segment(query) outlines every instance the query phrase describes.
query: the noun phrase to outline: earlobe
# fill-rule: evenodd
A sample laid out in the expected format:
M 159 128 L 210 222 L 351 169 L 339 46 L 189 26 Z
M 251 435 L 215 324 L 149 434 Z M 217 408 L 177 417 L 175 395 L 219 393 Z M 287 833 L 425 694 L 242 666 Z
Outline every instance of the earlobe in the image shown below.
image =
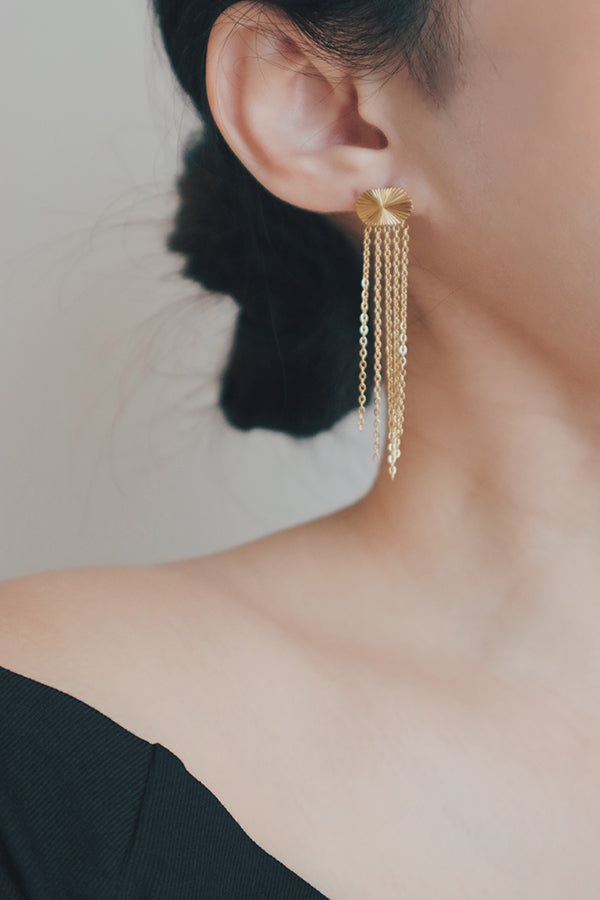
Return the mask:
M 291 22 L 282 14 L 271 11 L 267 15 L 257 3 L 238 3 L 221 16 L 215 25 L 209 42 L 206 73 L 208 94 L 213 117 L 224 138 L 241 161 L 268 190 L 290 204 L 320 212 L 335 212 L 352 209 L 357 191 L 387 182 L 387 139 L 382 129 L 366 121 L 361 114 L 356 82 L 338 66 L 326 63 L 299 34 Z

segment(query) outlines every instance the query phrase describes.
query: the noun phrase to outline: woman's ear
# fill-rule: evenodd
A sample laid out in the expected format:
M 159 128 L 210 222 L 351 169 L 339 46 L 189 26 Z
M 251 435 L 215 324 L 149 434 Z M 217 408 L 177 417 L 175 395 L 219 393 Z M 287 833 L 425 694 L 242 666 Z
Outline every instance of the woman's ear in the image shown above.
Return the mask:
M 321 213 L 351 211 L 357 197 L 368 188 L 388 185 L 392 166 L 386 134 L 376 123 L 367 121 L 361 113 L 358 84 L 339 64 L 326 61 L 283 13 L 254 2 L 240 2 L 223 12 L 213 27 L 208 47 L 206 75 L 209 102 L 214 119 L 224 138 L 243 164 L 266 189 L 288 203 Z

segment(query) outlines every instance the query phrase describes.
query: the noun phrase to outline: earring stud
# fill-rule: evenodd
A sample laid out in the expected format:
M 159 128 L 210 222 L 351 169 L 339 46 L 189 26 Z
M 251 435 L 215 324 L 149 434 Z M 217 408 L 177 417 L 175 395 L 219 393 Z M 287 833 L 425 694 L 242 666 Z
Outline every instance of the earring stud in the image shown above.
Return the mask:
M 359 430 L 364 430 L 367 390 L 367 358 L 372 284 L 374 348 L 374 399 L 375 421 L 374 455 L 377 462 L 381 457 L 381 405 L 383 352 L 382 341 L 384 322 L 386 342 L 385 353 L 387 399 L 387 447 L 390 478 L 394 479 L 397 473 L 397 462 L 401 455 L 401 443 L 404 427 L 406 399 L 408 285 L 409 229 L 407 221 L 413 210 L 413 202 L 406 192 L 401 188 L 371 189 L 361 195 L 356 204 L 356 212 L 365 226 L 364 242 L 361 315 L 360 322 Z

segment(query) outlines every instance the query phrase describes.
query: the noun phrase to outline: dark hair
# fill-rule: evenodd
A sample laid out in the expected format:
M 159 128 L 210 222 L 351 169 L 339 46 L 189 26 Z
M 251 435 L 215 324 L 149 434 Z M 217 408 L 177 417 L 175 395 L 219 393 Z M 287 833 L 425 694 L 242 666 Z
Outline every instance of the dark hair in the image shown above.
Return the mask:
M 328 217 L 291 206 L 268 192 L 243 166 L 225 143 L 211 115 L 204 78 L 208 38 L 218 16 L 232 5 L 231 0 L 151 0 L 174 73 L 204 122 L 203 132 L 188 144 L 184 157 L 184 170 L 178 182 L 180 206 L 167 247 L 187 257 L 182 275 L 203 285 L 208 290 L 230 295 L 240 306 L 233 342 L 223 375 L 220 404 L 229 422 L 244 431 L 258 426 L 307 438 L 329 428 L 358 405 L 359 332 L 361 261 L 352 243 Z M 448 0 L 414 0 L 279 0 L 264 6 L 281 10 L 324 54 L 333 55 L 354 71 L 403 64 L 430 94 L 435 94 L 435 74 L 448 34 L 442 13 Z

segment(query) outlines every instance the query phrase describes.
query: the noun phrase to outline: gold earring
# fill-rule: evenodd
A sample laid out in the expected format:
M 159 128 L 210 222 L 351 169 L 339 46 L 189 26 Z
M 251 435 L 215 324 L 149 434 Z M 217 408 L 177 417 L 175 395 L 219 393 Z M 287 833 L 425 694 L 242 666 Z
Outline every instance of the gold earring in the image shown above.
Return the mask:
M 381 453 L 382 328 L 385 315 L 386 347 L 385 359 L 386 368 L 388 419 L 387 428 L 389 473 L 393 481 L 397 473 L 396 464 L 401 454 L 401 441 L 404 427 L 407 355 L 407 305 L 409 228 L 406 223 L 413 210 L 413 203 L 407 193 L 399 188 L 367 190 L 357 201 L 356 212 L 365 225 L 360 340 L 359 429 L 364 429 L 367 388 L 367 349 L 368 345 L 371 278 L 373 282 L 375 459 L 379 461 Z M 374 261 L 372 265 L 372 246 Z

